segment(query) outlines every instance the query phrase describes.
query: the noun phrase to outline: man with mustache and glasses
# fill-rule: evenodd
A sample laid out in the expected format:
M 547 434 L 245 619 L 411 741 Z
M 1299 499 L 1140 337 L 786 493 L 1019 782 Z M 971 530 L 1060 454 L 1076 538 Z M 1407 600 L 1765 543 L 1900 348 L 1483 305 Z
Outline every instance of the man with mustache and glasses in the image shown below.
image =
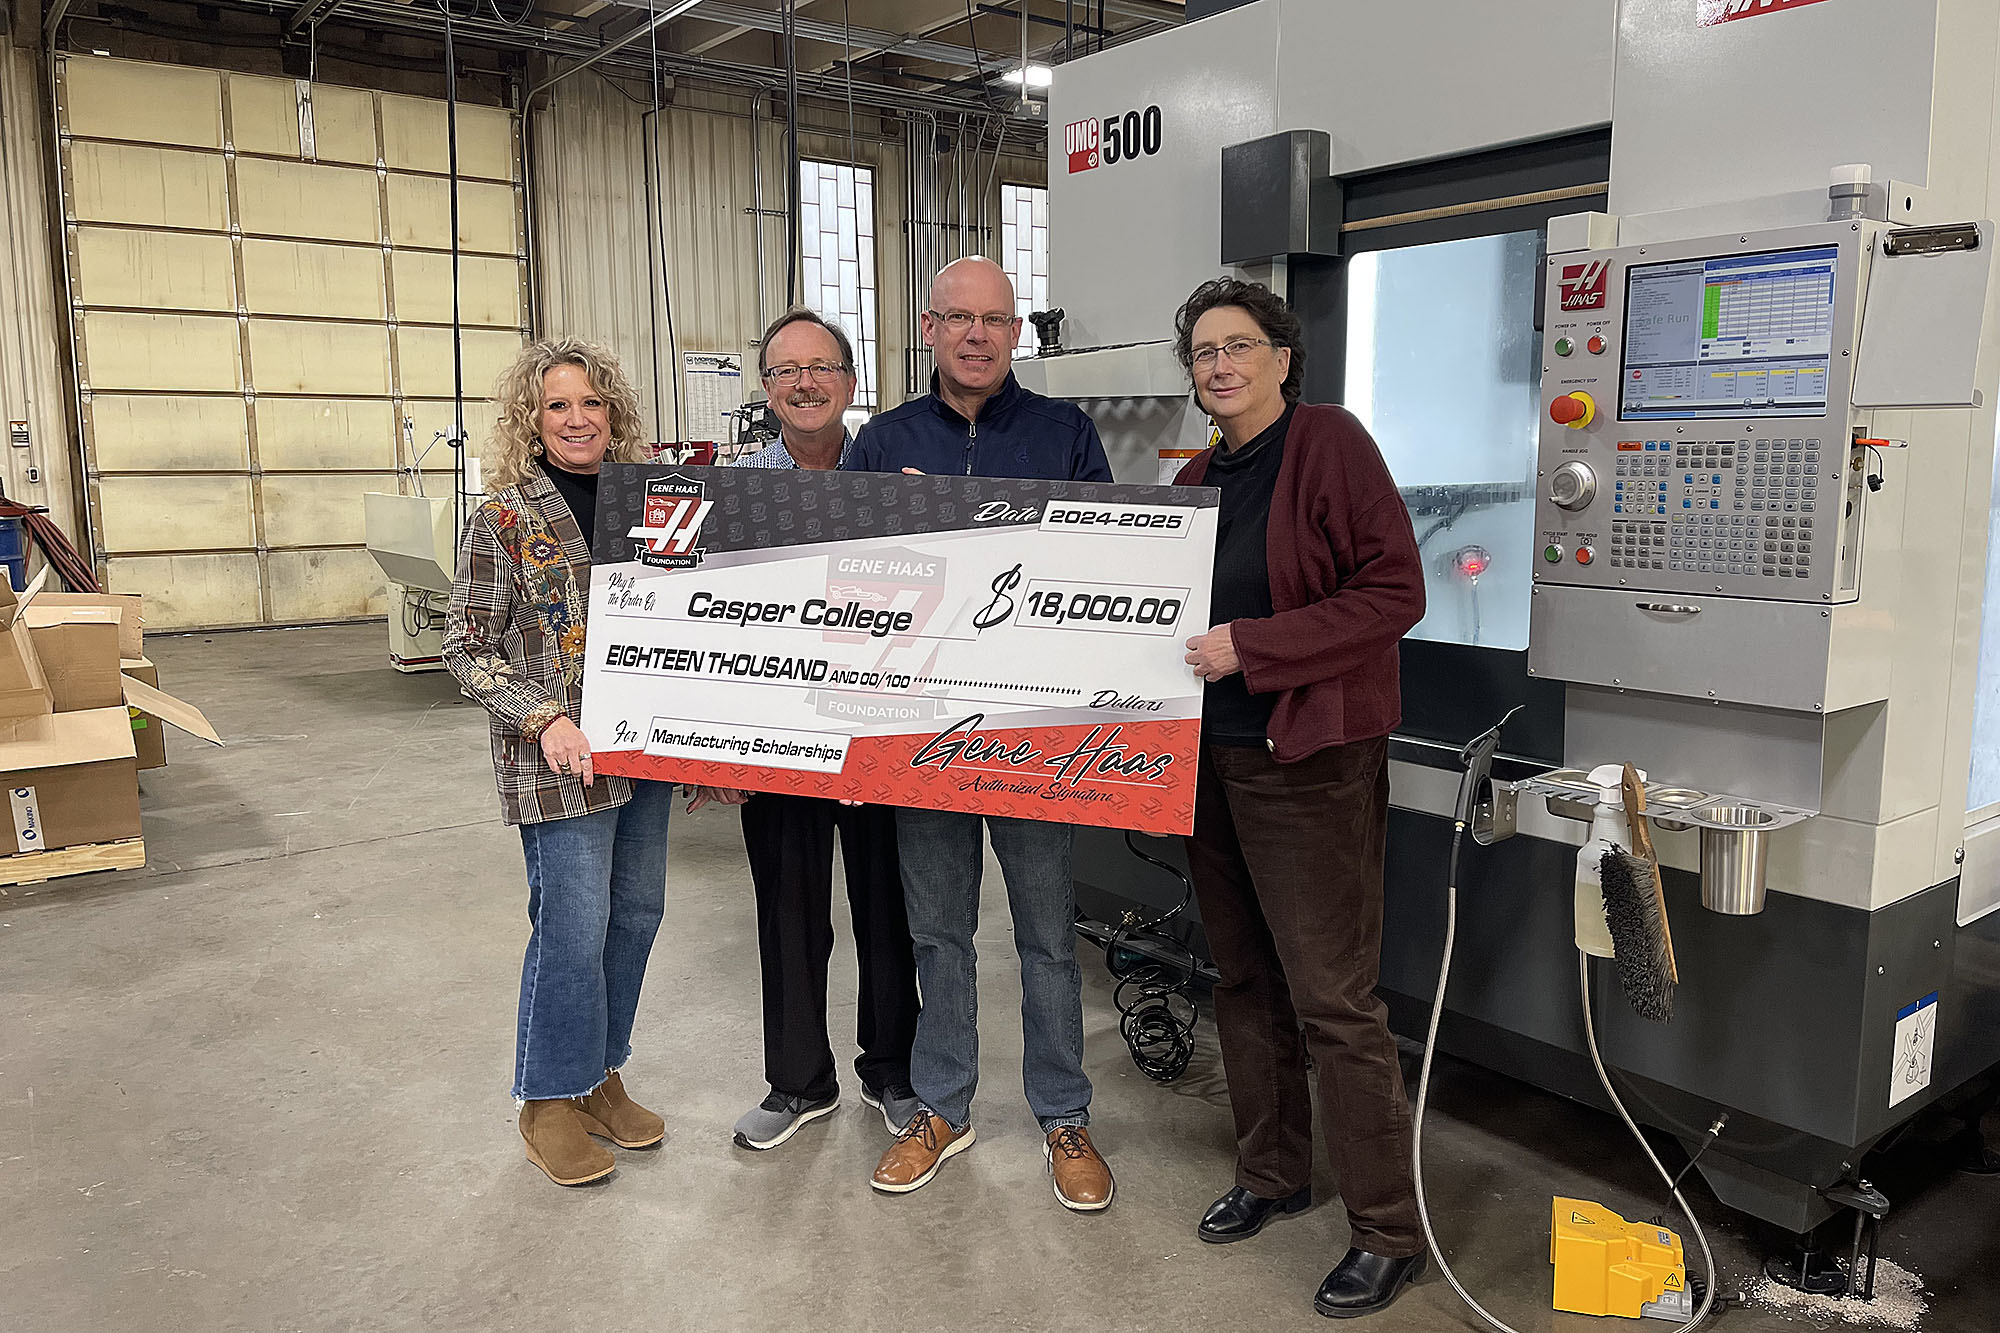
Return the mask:
M 1011 371 L 1012 352 L 1021 332 L 1015 293 L 1002 267 L 975 255 L 944 267 L 932 284 L 921 331 L 937 362 L 930 393 L 873 419 L 862 431 L 843 469 L 1110 483 L 1112 475 L 1097 429 L 1078 407 L 1025 390 Z M 943 1162 L 972 1144 L 971 1105 L 979 1072 L 974 940 L 983 856 L 980 814 L 902 808 L 896 811 L 902 870 L 924 1001 L 912 1054 L 912 1081 L 921 1104 L 870 1180 L 877 1191 L 906 1194 L 930 1182 Z M 1063 823 L 986 815 L 983 820 L 1005 880 L 1022 983 L 1024 1091 L 1045 1137 L 1045 1159 L 1056 1199 L 1073 1211 L 1099 1211 L 1111 1203 L 1115 1181 L 1087 1131 L 1093 1087 L 1084 1071 L 1081 981 L 1074 934 L 1073 827 Z
M 908 1070 L 918 1011 L 915 968 L 898 862 L 894 810 L 797 795 L 753 793 L 742 807 L 742 828 L 755 891 L 762 981 L 765 1067 L 770 1094 L 735 1123 L 734 1143 L 751 1151 L 777 1148 L 804 1125 L 837 1109 L 839 1088 L 827 1027 L 828 962 L 832 947 L 832 858 L 836 829 L 841 840 L 859 969 L 857 1070 L 865 1103 L 882 1111 L 890 1133 L 900 1132 L 918 1109 Z M 807 308 L 793 308 L 771 323 L 760 344 L 760 376 L 781 429 L 780 440 L 737 465 L 775 469 L 833 470 L 854 450 L 842 419 L 857 390 L 854 355 L 846 333 Z

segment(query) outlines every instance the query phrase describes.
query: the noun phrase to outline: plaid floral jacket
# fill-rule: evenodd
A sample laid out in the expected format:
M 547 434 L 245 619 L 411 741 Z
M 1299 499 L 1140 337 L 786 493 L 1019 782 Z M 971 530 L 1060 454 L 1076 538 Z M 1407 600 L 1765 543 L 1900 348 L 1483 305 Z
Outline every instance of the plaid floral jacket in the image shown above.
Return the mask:
M 579 722 L 590 558 L 582 533 L 554 485 L 537 471 L 518 485 L 492 494 L 473 513 L 462 537 L 443 645 L 445 663 L 462 685 L 489 712 L 493 761 L 504 818 L 509 825 L 544 822 L 620 806 L 632 797 L 627 778 L 598 776 L 587 791 L 578 777 L 558 774 L 547 765 L 538 742 L 544 729 L 562 715 Z

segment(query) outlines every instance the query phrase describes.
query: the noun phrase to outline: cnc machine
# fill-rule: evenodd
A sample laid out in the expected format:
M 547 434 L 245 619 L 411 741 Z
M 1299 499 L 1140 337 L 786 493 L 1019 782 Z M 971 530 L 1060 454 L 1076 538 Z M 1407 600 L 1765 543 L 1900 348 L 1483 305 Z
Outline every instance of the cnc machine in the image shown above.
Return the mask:
M 1206 425 L 1167 349 L 1173 310 L 1197 283 L 1228 268 L 1275 285 L 1306 321 L 1308 400 L 1345 402 L 1375 434 L 1414 516 L 1431 608 L 1404 648 L 1404 723 L 1394 739 L 1384 987 L 1399 1031 L 1420 1035 L 1435 975 L 1458 746 L 1515 706 L 1462 886 L 1461 969 L 1443 1025 L 1443 1050 L 1573 1096 L 1593 1096 L 1575 1011 L 1570 879 L 1593 797 L 1580 775 L 1600 764 L 1633 761 L 1653 784 L 1681 987 L 1670 1026 L 1642 1023 L 1599 971 L 1602 1044 L 1642 1119 L 1692 1145 L 1722 1111 L 1730 1126 L 1697 1167 L 1728 1205 L 1803 1234 L 1840 1210 L 1888 1208 L 1855 1165 L 1896 1127 L 2000 1062 L 2000 568 L 1988 553 L 1995 508 L 1994 215 L 2000 211 L 2000 12 L 1938 0 L 1882 9 L 1850 3 L 1531 0 L 1500 6 L 1263 0 L 1062 68 L 1051 97 L 1051 301 L 1065 309 L 1065 354 L 1018 363 L 1028 386 L 1073 398 L 1098 418 L 1120 481 L 1155 481 L 1170 455 L 1205 443 Z M 1085 830 L 1077 849 L 1080 905 L 1100 921 L 1155 908 L 1169 887 L 1118 843 Z

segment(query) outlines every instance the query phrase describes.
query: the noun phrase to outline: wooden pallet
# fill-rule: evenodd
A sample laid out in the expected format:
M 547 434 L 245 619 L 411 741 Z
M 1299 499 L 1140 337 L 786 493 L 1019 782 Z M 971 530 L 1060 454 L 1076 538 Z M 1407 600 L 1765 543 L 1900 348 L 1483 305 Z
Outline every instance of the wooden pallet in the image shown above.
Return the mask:
M 78 845 L 54 850 L 0 856 L 0 886 L 30 885 L 56 878 L 109 870 L 142 868 L 146 863 L 145 843 L 141 837 L 116 842 Z

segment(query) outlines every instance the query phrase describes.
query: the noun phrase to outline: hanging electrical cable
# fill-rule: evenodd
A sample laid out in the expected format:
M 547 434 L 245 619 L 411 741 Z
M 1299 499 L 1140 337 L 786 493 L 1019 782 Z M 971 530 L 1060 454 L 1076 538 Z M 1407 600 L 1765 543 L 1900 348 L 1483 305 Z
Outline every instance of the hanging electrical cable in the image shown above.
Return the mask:
M 1128 830 L 1124 842 L 1135 857 L 1177 879 L 1183 891 L 1176 905 L 1145 921 L 1132 912 L 1104 943 L 1107 969 L 1117 981 L 1112 999 L 1121 1016 L 1120 1029 L 1137 1069 L 1155 1082 L 1172 1082 L 1184 1074 L 1192 1058 L 1198 1012 L 1191 992 L 1200 965 L 1193 951 L 1164 928 L 1183 914 L 1193 899 L 1192 881 L 1184 871 L 1142 849 Z
M 670 423 L 660 417 L 657 393 L 659 379 L 657 337 L 654 348 L 656 399 L 656 423 L 663 437 L 668 435 L 667 426 L 672 425 L 671 439 L 663 439 L 662 443 L 685 443 L 686 436 L 682 390 L 679 376 L 680 354 L 674 321 L 672 291 L 672 255 L 666 224 L 666 180 L 660 149 L 660 128 L 664 117 L 658 45 L 658 23 L 649 19 L 652 69 L 651 74 L 652 105 L 650 113 L 649 173 L 655 185 L 651 243 L 656 237 L 660 272 L 660 297 L 668 334 L 666 377 L 672 393 L 673 413 Z M 655 0 L 648 0 L 649 16 L 655 8 Z
M 855 165 L 854 150 L 854 22 L 848 15 L 848 0 L 840 0 L 840 68 L 848 76 L 841 81 L 847 88 L 847 161 L 849 166 Z
M 454 537 L 463 532 L 467 520 L 465 495 L 467 479 L 463 344 L 458 136 L 457 129 L 456 68 L 452 11 L 448 0 L 437 0 L 443 19 L 444 56 L 446 71 L 447 140 L 452 307 L 454 424 L 451 445 L 454 457 L 453 505 Z
M 95 593 L 103 591 L 89 563 L 81 557 L 66 535 L 50 516 L 46 506 L 25 506 L 10 500 L 0 493 L 0 519 L 17 519 L 22 521 L 29 535 L 69 591 Z M 4 571 L 0 571 L 0 578 L 6 578 Z
M 1423 1162 L 1423 1143 L 1439 1031 L 1450 981 L 1456 942 L 1462 845 L 1487 781 L 1502 730 L 1519 708 L 1463 748 L 1460 759 L 1466 766 L 1460 786 L 1445 876 L 1445 923 L 1437 981 L 1423 1047 L 1415 1102 L 1411 1160 L 1419 1219 L 1426 1243 L 1448 1285 L 1480 1320 L 1497 1333 L 1518 1333 L 1479 1303 L 1457 1276 L 1433 1229 Z M 1578 950 L 1579 1003 L 1587 1055 L 1610 1104 L 1688 1222 L 1703 1259 L 1705 1285 L 1694 1313 L 1681 1327 L 1687 1333 L 1707 1323 L 1715 1309 L 1719 1278 L 1710 1241 L 1679 1187 L 1679 1180 L 1664 1167 L 1612 1084 L 1599 1050 L 1591 1001 L 1590 954 Z

